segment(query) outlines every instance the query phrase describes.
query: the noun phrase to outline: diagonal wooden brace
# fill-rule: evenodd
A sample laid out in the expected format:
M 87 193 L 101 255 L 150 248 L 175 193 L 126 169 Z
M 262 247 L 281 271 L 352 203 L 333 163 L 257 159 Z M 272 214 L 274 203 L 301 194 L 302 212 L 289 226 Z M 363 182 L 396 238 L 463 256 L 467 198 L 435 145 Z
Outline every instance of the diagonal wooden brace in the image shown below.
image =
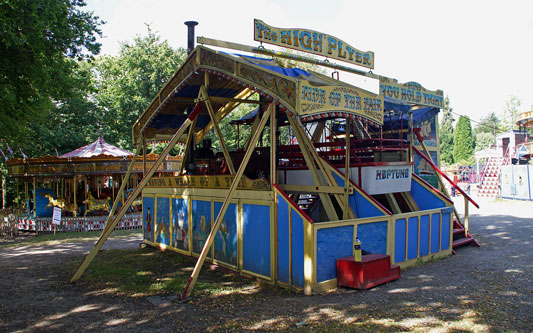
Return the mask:
M 213 243 L 218 230 L 229 205 L 233 195 L 239 183 L 250 158 L 254 150 L 262 131 L 266 124 L 274 108 L 274 104 L 270 104 L 267 110 L 263 115 L 258 127 L 251 137 L 251 141 L 237 172 L 230 187 L 226 198 L 223 204 L 201 252 L 200 256 L 190 277 L 181 296 L 182 300 L 190 296 L 195 285 L 202 266 L 205 261 L 207 254 Z
M 137 186 L 134 191 L 115 216 L 110 224 L 108 224 L 93 248 L 90 252 L 84 259 L 69 282 L 74 282 L 78 280 L 92 261 L 98 252 L 110 235 L 118 223 L 125 214 L 133 202 L 147 184 L 149 180 L 153 175 L 167 156 L 178 140 L 192 123 L 202 108 L 200 104 L 196 104 L 194 109 L 178 130 L 146 175 Z

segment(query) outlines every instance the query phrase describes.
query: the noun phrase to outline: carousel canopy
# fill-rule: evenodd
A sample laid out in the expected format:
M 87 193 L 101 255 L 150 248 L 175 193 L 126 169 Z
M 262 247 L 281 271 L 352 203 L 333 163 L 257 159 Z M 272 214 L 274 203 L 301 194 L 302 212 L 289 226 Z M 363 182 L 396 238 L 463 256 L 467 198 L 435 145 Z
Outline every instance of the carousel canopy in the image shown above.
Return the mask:
M 126 150 L 121 149 L 115 146 L 105 142 L 103 137 L 99 137 L 96 141 L 88 145 L 81 147 L 58 157 L 62 158 L 83 157 L 89 157 L 101 155 L 107 155 L 116 157 L 130 156 L 134 154 Z

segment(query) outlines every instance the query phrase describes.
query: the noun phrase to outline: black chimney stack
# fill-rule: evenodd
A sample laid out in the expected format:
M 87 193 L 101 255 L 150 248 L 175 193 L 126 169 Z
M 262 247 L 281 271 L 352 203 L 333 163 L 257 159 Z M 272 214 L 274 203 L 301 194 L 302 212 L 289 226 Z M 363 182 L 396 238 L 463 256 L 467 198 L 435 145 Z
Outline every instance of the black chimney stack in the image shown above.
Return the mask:
M 195 21 L 187 21 L 183 23 L 188 26 L 188 41 L 187 48 L 188 54 L 190 54 L 194 48 L 195 43 L 194 38 L 195 40 L 195 26 L 199 23 Z

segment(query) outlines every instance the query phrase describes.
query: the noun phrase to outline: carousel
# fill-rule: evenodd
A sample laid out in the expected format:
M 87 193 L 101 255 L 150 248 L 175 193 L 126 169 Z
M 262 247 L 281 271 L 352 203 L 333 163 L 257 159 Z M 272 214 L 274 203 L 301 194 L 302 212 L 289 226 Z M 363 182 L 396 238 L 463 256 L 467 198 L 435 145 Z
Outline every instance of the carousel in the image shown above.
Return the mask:
M 416 82 L 400 83 L 396 80 L 351 67 L 276 51 L 206 38 L 198 38 L 199 47 L 190 40 L 188 58 L 133 125 L 133 141 L 139 154 L 147 142 L 156 140 L 167 141 L 168 145 L 135 189 L 133 195 L 142 193 L 144 244 L 198 259 L 181 298 L 190 296 L 205 260 L 253 278 L 310 294 L 342 286 L 367 288 L 400 278 L 400 269 L 450 255 L 461 244 L 477 244 L 468 231 L 468 203 L 477 204 L 465 193 L 465 215 L 460 217 L 445 189 L 444 182 L 452 182 L 438 167 L 437 113 L 442 106 L 443 92 L 428 90 Z M 254 21 L 254 40 L 344 61 L 370 69 L 374 69 L 374 53 L 361 51 L 333 36 L 306 29 L 280 29 L 258 20 Z M 182 169 L 175 176 L 157 177 L 154 171 L 177 142 L 185 144 Z M 121 208 L 71 279 L 77 282 L 133 200 L 129 199 Z M 338 71 L 354 73 L 379 81 L 379 91 L 371 92 L 339 79 Z M 249 128 L 249 135 L 235 147 L 230 148 L 228 134 L 219 128 L 226 121 Z M 278 56 L 335 69 L 332 76 L 280 62 Z M 255 109 L 244 117 L 232 117 L 232 111 L 242 104 L 254 105 Z M 227 48 L 236 53 L 223 52 L 204 45 Z M 193 37 L 195 22 L 186 22 Z
M 23 183 L 24 205 L 27 213 L 19 217 L 18 229 L 24 231 L 44 232 L 59 231 L 83 231 L 102 230 L 114 201 L 120 206 L 127 200 L 146 168 L 146 164 L 151 165 L 158 157 L 154 154 L 147 155 L 145 161 L 138 162 L 129 176 L 125 176 L 133 154 L 110 144 L 101 137 L 92 143 L 65 154 L 56 156 L 49 155 L 38 158 L 12 159 L 7 162 L 9 176 L 16 178 L 18 184 Z M 140 212 L 142 208 L 141 199 L 137 198 L 122 221 L 117 225 L 117 229 L 141 228 Z M 180 165 L 180 158 L 169 156 L 159 170 L 161 172 L 171 173 L 178 170 Z M 54 207 L 61 209 L 61 224 L 53 226 L 52 220 Z M 124 188 L 118 196 L 119 188 Z M 17 192 L 21 190 L 17 184 Z

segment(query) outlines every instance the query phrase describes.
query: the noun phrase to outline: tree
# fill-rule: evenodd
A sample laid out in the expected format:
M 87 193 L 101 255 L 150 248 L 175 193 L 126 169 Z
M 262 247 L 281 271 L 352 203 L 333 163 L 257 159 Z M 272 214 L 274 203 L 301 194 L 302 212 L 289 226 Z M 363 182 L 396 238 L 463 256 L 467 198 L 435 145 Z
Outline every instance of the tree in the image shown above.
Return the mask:
M 446 96 L 444 102 L 442 122 L 439 130 L 440 150 L 440 157 L 441 161 L 445 164 L 450 165 L 454 163 L 453 152 L 454 139 L 453 130 L 453 115 L 448 96 Z
M 25 138 L 27 133 L 27 123 L 42 123 L 58 101 L 73 94 L 70 83 L 76 66 L 76 60 L 88 59 L 100 51 L 100 43 L 96 42 L 96 35 L 101 35 L 99 27 L 103 22 L 91 12 L 81 10 L 86 4 L 84 0 L 5 0 L 0 3 L 0 104 L 2 108 L 0 115 L 0 133 L 12 143 Z
M 490 146 L 495 144 L 495 135 L 500 132 L 502 127 L 501 122 L 494 112 L 491 113 L 482 118 L 474 129 L 473 133 L 475 141 L 475 151 L 478 151 L 489 148 Z
M 516 122 L 518 118 L 518 113 L 521 102 L 519 98 L 513 95 L 511 95 L 508 101 L 505 102 L 503 122 L 503 125 L 506 130 L 518 129 Z
M 73 94 L 57 102 L 55 107 L 50 112 L 49 121 L 42 123 L 35 123 L 30 125 L 31 131 L 30 139 L 34 143 L 26 148 L 28 156 L 40 156 L 44 154 L 50 154 L 55 155 L 55 148 L 61 154 L 68 152 L 94 141 L 97 137 L 101 135 L 97 120 L 99 113 L 96 103 L 92 97 L 95 92 L 94 81 L 93 64 L 85 61 L 77 62 L 71 86 Z
M 490 148 L 490 146 L 495 144 L 495 138 L 493 134 L 492 133 L 480 132 L 475 135 L 475 152 L 480 151 L 485 149 Z
M 464 163 L 469 160 L 473 156 L 474 148 L 474 140 L 472 134 L 471 123 L 469 117 L 465 116 L 460 116 L 455 129 L 454 138 L 454 145 L 453 150 L 454 160 L 459 163 Z
M 167 41 L 160 42 L 160 37 L 147 26 L 147 36 L 136 36 L 132 44 L 122 43 L 119 55 L 115 57 L 107 56 L 98 60 L 96 64 L 96 86 L 97 92 L 94 97 L 97 101 L 99 112 L 97 119 L 97 126 L 111 142 L 115 142 L 120 146 L 127 149 L 131 149 L 131 127 L 163 86 L 170 78 L 183 62 L 186 56 L 186 52 L 182 47 L 175 50 L 169 46 Z

